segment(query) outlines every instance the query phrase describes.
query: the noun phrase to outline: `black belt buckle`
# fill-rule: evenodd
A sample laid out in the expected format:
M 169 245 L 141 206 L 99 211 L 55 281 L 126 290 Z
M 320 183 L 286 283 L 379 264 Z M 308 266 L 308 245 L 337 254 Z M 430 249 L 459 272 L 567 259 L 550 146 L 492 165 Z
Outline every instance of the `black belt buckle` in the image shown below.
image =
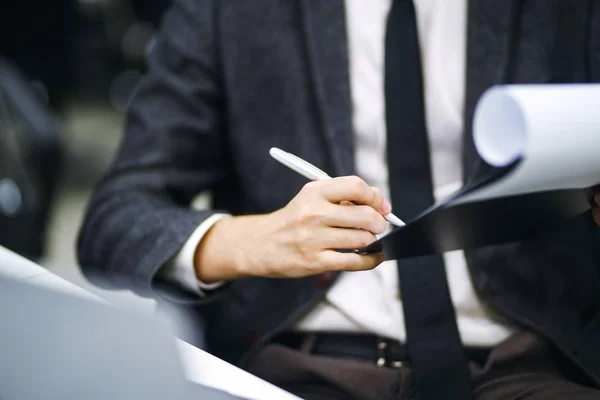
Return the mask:
M 389 360 L 388 353 L 389 347 L 389 343 L 384 339 L 378 337 L 377 344 L 377 358 L 375 362 L 377 367 L 383 368 L 387 367 L 397 369 L 404 367 L 404 362 L 401 360 Z

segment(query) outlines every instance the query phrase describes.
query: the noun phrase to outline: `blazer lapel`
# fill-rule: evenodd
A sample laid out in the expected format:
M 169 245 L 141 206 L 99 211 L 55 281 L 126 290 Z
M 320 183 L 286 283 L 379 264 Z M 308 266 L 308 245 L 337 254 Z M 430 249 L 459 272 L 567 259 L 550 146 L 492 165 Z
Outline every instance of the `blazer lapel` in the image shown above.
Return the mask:
M 353 132 L 351 116 L 351 102 L 344 2 L 343 0 L 300 0 L 303 20 L 303 25 L 307 49 L 307 54 L 319 112 L 333 169 L 332 174 L 339 175 L 348 175 L 354 173 L 354 153 Z
M 506 83 L 510 80 L 511 64 L 514 60 L 511 58 L 517 33 L 514 16 L 517 16 L 518 0 L 489 1 L 481 0 L 469 0 L 468 15 L 468 21 L 466 74 L 465 121 L 465 130 L 463 150 L 464 174 L 466 179 L 472 178 L 483 164 L 475 149 L 472 134 L 472 119 L 477 102 L 484 91 L 495 84 Z
M 313 79 L 315 94 L 332 166 L 336 175 L 346 175 L 355 173 L 351 100 L 348 63 L 345 13 L 343 0 L 300 0 L 305 38 L 307 46 L 307 56 Z M 477 102 L 485 90 L 496 84 L 507 83 L 509 78 L 512 48 L 517 31 L 514 26 L 519 0 L 508 0 L 492 3 L 481 0 L 469 0 L 467 46 L 467 80 L 465 104 L 465 129 L 463 155 L 465 176 L 470 177 L 481 163 L 474 146 L 472 138 L 472 119 Z

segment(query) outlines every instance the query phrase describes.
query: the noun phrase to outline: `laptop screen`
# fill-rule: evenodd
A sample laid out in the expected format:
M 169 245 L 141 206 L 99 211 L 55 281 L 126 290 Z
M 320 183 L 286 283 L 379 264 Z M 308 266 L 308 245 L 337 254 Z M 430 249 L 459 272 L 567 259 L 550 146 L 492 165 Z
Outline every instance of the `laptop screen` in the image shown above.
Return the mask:
M 33 399 L 136 399 L 234 399 L 230 395 L 189 382 L 185 379 L 175 345 L 175 340 L 167 325 L 152 317 L 130 313 L 102 304 L 0 277 L 0 382 L 0 400 Z

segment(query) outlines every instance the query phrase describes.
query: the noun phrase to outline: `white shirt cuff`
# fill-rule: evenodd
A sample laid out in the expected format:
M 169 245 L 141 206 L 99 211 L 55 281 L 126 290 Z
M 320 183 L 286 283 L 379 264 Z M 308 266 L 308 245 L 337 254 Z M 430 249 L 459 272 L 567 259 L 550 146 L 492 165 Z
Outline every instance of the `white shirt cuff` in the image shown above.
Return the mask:
M 178 285 L 183 289 L 189 292 L 202 295 L 202 291 L 207 291 L 214 290 L 222 286 L 226 282 L 219 282 L 208 284 L 197 279 L 194 266 L 194 259 L 197 247 L 205 235 L 213 226 L 217 221 L 231 216 L 227 214 L 214 214 L 202 222 L 193 232 L 186 241 L 183 246 L 176 254 L 173 259 L 162 267 L 156 275 L 169 283 Z

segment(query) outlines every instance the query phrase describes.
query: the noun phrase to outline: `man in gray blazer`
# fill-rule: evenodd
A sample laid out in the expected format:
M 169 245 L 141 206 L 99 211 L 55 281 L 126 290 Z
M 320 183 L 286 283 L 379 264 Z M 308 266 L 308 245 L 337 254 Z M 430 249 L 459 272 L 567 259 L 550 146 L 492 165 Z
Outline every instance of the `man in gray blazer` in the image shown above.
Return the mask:
M 508 0 L 500 2 L 431 0 L 257 0 L 253 1 L 175 0 L 149 53 L 149 72 L 128 109 L 125 136 L 112 167 L 96 187 L 78 239 L 79 262 L 86 275 L 99 285 L 132 289 L 185 307 L 204 318 L 208 348 L 215 354 L 306 398 L 420 398 L 535 399 L 600 398 L 600 244 L 595 220 L 600 221 L 598 208 L 556 230 L 529 241 L 444 254 L 429 280 L 401 268 L 411 261 L 383 261 L 381 254 L 363 255 L 332 250 L 363 247 L 386 229 L 385 215 L 391 211 L 403 218 L 415 215 L 396 205 L 417 196 L 397 170 L 425 171 L 415 184 L 431 188 L 429 202 L 456 189 L 486 169 L 474 150 L 470 124 L 477 98 L 492 85 L 502 83 L 600 82 L 600 2 L 593 0 Z M 267 157 L 272 146 L 293 152 L 340 178 L 310 183 Z M 390 134 L 393 126 L 420 134 L 425 153 Z M 212 192 L 213 209 L 196 211 L 189 206 L 197 193 Z M 419 298 L 410 284 L 418 276 L 436 289 Z M 399 157 L 416 164 L 395 169 Z M 418 157 L 400 152 L 405 146 Z

